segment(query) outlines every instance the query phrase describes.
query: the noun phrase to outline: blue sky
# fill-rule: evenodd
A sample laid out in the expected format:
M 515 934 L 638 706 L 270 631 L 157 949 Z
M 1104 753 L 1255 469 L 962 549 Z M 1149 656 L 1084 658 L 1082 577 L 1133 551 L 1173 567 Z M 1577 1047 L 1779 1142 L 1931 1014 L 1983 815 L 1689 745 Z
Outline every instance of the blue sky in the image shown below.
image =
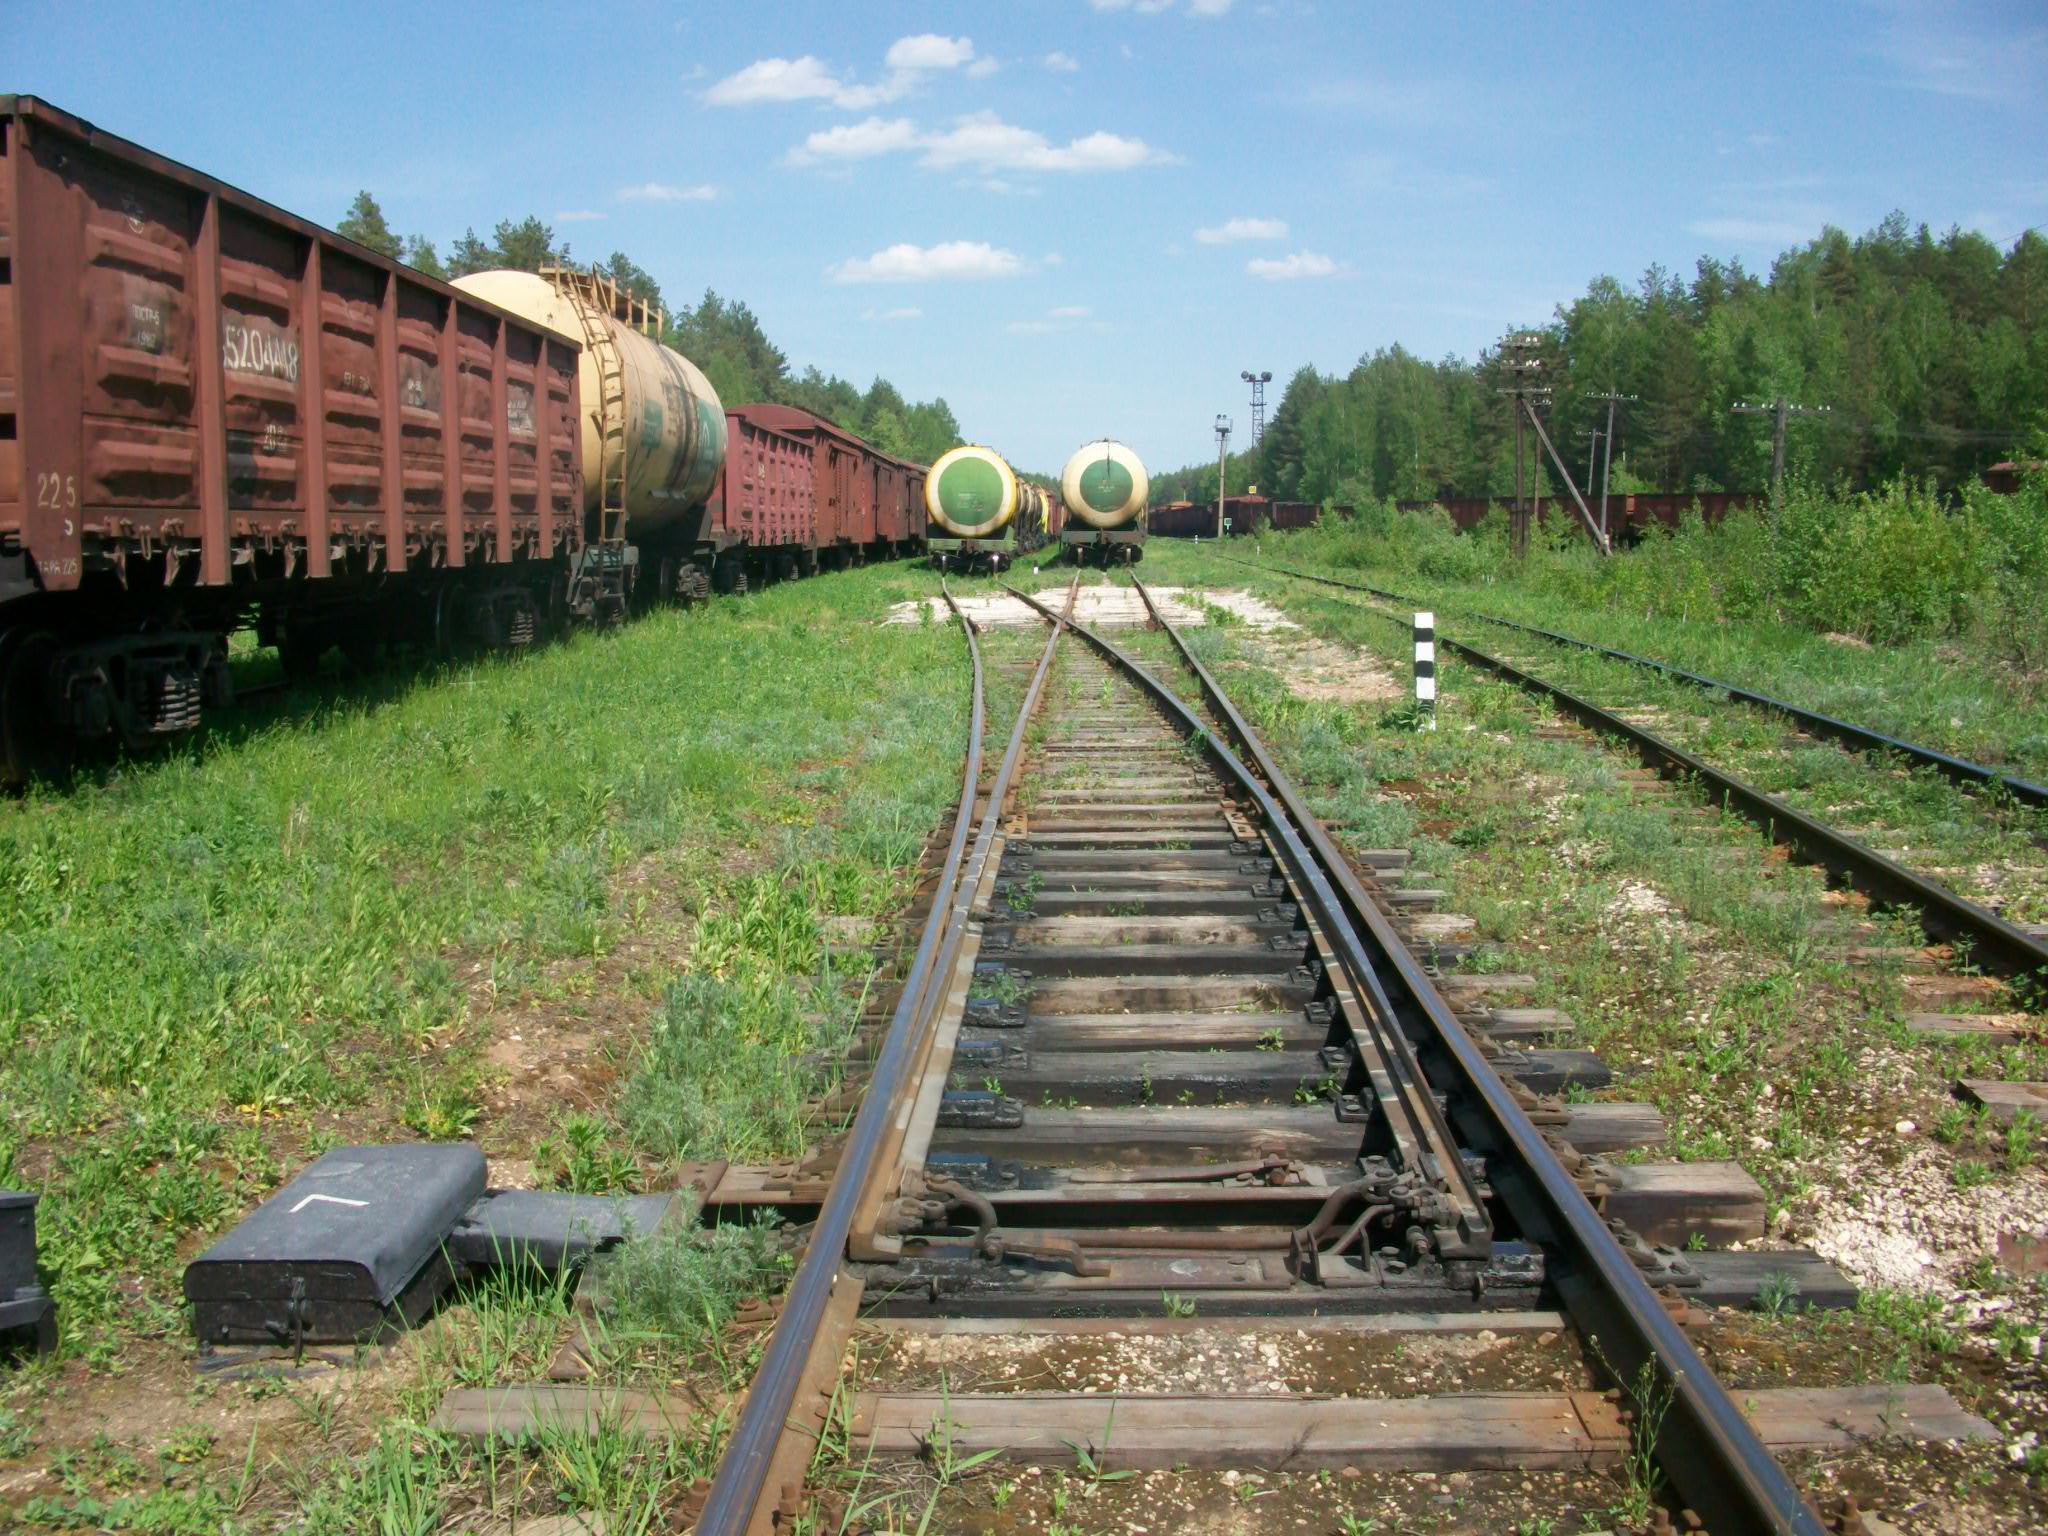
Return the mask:
M 1296 0 L 1023 0 L 1003 4 L 495 5 L 300 3 L 167 5 L 0 0 L 0 88 L 30 92 L 321 222 L 334 223 L 359 187 L 375 192 L 396 228 L 437 240 L 534 211 L 587 258 L 624 249 L 680 298 L 711 287 L 749 302 L 794 362 L 949 400 L 967 433 L 1045 471 L 1086 438 L 1115 434 L 1161 468 L 1204 457 L 1219 410 L 1249 425 L 1240 369 L 1271 368 L 1279 384 L 1304 361 L 1333 372 L 1397 340 L 1425 356 L 1471 355 L 1512 326 L 1542 320 L 1602 272 L 1632 280 L 1653 262 L 1686 273 L 1704 252 L 1759 266 L 1830 221 L 1859 233 L 1891 211 L 2004 239 L 2048 219 L 2048 9 L 2023 5 L 1372 5 Z

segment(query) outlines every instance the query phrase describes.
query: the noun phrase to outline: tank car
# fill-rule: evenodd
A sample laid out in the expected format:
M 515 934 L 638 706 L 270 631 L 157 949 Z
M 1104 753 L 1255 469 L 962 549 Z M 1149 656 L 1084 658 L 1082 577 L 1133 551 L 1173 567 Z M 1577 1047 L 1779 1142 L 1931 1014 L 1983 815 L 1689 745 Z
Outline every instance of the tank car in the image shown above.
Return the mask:
M 1020 483 L 1006 460 L 990 448 L 970 444 L 953 447 L 929 468 L 925 484 L 925 504 L 930 523 L 925 541 L 933 563 L 940 569 L 953 568 L 999 572 L 1013 561 L 1018 551 L 1016 523 L 1021 497 Z
M 1061 499 L 1066 517 L 1059 538 L 1077 562 L 1088 559 L 1100 564 L 1133 563 L 1141 559 L 1146 535 L 1146 510 L 1149 494 L 1149 478 L 1143 463 L 1126 445 L 1108 438 L 1082 445 L 1067 461 L 1060 478 Z
M 718 543 L 707 523 L 708 497 L 724 466 L 729 432 L 725 411 L 713 387 L 692 362 L 655 339 L 663 317 L 601 274 L 551 266 L 540 273 L 494 269 L 457 278 L 453 285 L 539 326 L 581 342 L 578 396 L 584 404 L 578 440 L 584 492 L 583 511 L 600 577 L 621 602 L 630 596 L 693 599 L 706 593 Z

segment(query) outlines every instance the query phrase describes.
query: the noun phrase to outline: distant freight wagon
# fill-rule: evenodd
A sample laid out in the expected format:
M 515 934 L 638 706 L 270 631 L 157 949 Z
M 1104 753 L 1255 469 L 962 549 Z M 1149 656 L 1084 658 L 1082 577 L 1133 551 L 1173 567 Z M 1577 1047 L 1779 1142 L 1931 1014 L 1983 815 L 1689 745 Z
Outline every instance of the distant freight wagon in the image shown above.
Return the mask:
M 1688 494 L 1662 493 L 1611 494 L 1608 503 L 1608 521 L 1615 543 L 1634 542 L 1653 524 L 1676 529 L 1687 512 L 1697 505 L 1705 522 L 1711 525 L 1723 519 L 1729 512 L 1767 504 L 1767 497 L 1751 492 L 1714 492 Z M 1513 505 L 1508 498 L 1463 497 L 1399 501 L 1396 506 L 1403 511 L 1421 511 L 1440 506 L 1447 511 L 1458 529 L 1466 532 L 1479 525 L 1496 508 L 1504 521 Z M 1547 497 L 1541 506 L 1542 516 L 1567 515 L 1577 527 L 1577 514 L 1569 502 Z M 1599 509 L 1597 495 L 1586 497 L 1597 519 Z
M 1263 496 L 1224 497 L 1223 510 L 1226 534 L 1239 535 L 1268 529 L 1286 530 L 1312 526 L 1319 520 L 1320 508 L 1317 503 L 1274 500 Z M 1154 536 L 1181 538 L 1211 537 L 1216 533 L 1218 505 L 1214 500 L 1200 503 L 1177 501 L 1153 508 L 1149 518 L 1149 529 Z

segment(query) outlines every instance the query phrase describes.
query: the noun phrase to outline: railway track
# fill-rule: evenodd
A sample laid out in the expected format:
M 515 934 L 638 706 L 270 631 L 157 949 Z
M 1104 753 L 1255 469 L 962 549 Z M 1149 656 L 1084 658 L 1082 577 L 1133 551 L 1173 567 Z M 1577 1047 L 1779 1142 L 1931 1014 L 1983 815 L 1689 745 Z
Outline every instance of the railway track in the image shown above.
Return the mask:
M 1495 1007 L 1497 979 L 1458 972 L 1459 946 L 1425 943 L 1427 896 L 1395 849 L 1348 863 L 1237 710 L 1134 581 L 1175 659 L 1156 673 L 1099 632 L 1020 592 L 1049 628 L 1000 759 L 984 777 L 982 662 L 973 624 L 959 616 L 977 683 L 963 795 L 928 918 L 847 1137 L 811 1166 L 816 1218 L 765 1355 L 696 1518 L 706 1536 L 786 1528 L 829 1474 L 821 1443 L 863 1468 L 916 1459 L 937 1472 L 936 1500 L 985 1457 L 1063 1463 L 1085 1479 L 1205 1467 L 1264 1491 L 1278 1474 L 1507 1477 L 1517 1496 L 1584 1505 L 1624 1475 L 1647 1513 L 1651 1494 L 1718 1533 L 1825 1529 L 1772 1453 L 1955 1421 L 1940 1389 L 1729 1396 L 1686 1336 L 1688 1314 L 1752 1300 L 1772 1270 L 1812 1257 L 1679 1252 L 1723 1190 L 1694 1165 L 1615 1165 L 1598 1154 L 1659 1139 L 1650 1106 L 1566 1104 L 1540 1090 L 1603 1079 L 1584 1055 L 1512 1048 L 1516 1010 Z M 1195 1330 L 1274 1365 L 1252 1391 L 1210 1363 L 1173 1391 L 1125 1391 L 1117 1360 L 1140 1339 L 1166 1349 Z M 975 1374 L 977 1352 L 996 1336 L 1027 1352 L 1063 1351 L 1055 1391 L 958 1391 L 935 1360 Z M 1545 1390 L 1498 1391 L 1463 1362 L 1474 1337 L 1540 1353 Z M 1390 1340 L 1450 1342 L 1421 1395 L 1371 1362 Z M 849 1348 L 861 1330 L 880 1330 L 882 1374 L 842 1379 Z
M 1553 703 L 1562 715 L 1597 734 L 1624 744 L 1658 775 L 1693 783 L 1711 798 L 1754 823 L 1795 857 L 1866 894 L 1876 905 L 1909 911 L 1934 941 L 1952 945 L 1972 963 L 2033 988 L 2048 982 L 2048 926 L 2014 921 L 1958 890 L 1945 871 L 1920 869 L 1926 854 L 1877 846 L 1718 765 L 1703 754 L 1651 728 L 1658 712 L 1603 705 L 1534 671 L 1539 661 L 1505 657 L 1444 634 L 1439 626 L 1436 641 L 1447 653 Z M 1994 790 L 2027 807 L 2037 786 L 1975 764 L 1704 678 L 1666 669 L 1689 684 L 1720 690 L 1758 706 L 1788 715 L 1816 738 L 1825 734 L 1850 751 L 1895 753 L 1914 766 L 1934 769 L 1956 782 Z M 1240 565 L 1359 594 L 1380 603 L 1416 604 L 1415 598 L 1319 574 L 1222 557 Z M 1544 631 L 1488 620 L 1542 640 L 1584 645 Z M 1625 653 L 1604 652 L 1613 659 L 1661 668 Z M 1407 617 L 1382 607 L 1371 610 L 1405 625 Z

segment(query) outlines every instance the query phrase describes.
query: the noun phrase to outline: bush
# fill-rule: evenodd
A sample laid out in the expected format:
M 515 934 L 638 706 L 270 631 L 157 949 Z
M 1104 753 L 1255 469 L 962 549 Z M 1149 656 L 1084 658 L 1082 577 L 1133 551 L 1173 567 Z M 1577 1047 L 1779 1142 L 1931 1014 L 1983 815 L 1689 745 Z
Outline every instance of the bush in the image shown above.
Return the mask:
M 1869 493 L 1843 494 L 1796 482 L 1789 486 L 1775 535 L 1768 509 L 1733 513 L 1709 529 L 1695 507 L 1675 530 L 1654 530 L 1638 545 L 1606 559 L 1595 553 L 1573 519 L 1548 518 L 1538 525 L 1526 562 L 1510 558 L 1505 517 L 1497 512 L 1468 533 L 1458 535 L 1444 509 L 1402 513 L 1389 502 L 1363 501 L 1356 516 L 1301 535 L 1301 557 L 1372 572 L 1380 580 L 1507 587 L 1584 606 L 1712 622 L 1782 620 L 1825 633 L 1844 633 L 1879 644 L 1982 633 L 2002 657 L 2028 670 L 2048 664 L 2048 471 L 2036 471 L 2013 496 L 1993 494 L 1972 482 L 1957 506 L 1944 506 L 1928 488 L 1901 481 Z

